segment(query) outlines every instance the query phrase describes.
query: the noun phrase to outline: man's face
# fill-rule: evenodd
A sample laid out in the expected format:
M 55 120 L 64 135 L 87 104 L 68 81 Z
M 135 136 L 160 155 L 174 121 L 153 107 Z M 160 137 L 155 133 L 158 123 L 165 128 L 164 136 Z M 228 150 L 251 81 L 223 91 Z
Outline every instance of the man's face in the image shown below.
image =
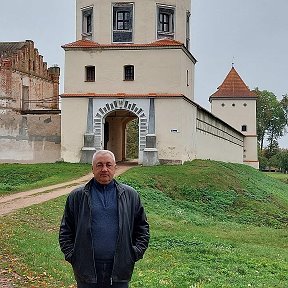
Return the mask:
M 116 164 L 112 156 L 108 153 L 103 154 L 97 155 L 92 167 L 92 171 L 94 175 L 95 180 L 104 185 L 109 184 L 113 179 L 115 172 L 116 168 Z

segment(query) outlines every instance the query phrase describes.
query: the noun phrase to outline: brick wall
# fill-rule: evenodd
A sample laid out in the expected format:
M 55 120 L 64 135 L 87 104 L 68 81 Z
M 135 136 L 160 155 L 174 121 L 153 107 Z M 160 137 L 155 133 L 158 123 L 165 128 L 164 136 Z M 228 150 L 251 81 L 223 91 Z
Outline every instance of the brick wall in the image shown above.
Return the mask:
M 13 111 L 51 109 L 59 109 L 58 103 L 59 89 L 59 84 L 60 68 L 56 67 L 47 68 L 47 63 L 43 62 L 43 58 L 34 46 L 34 41 L 28 40 L 23 44 L 18 50 L 8 51 L 4 53 L 0 54 L 0 114 L 5 114 Z

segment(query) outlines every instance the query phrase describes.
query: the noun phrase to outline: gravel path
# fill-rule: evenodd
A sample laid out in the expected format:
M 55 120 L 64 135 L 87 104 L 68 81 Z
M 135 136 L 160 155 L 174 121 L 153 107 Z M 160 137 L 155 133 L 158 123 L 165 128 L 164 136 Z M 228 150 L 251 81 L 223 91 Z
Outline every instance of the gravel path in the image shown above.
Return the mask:
M 41 203 L 49 200 L 69 193 L 73 189 L 80 185 L 85 183 L 93 177 L 92 172 L 87 175 L 75 180 L 63 183 L 45 187 L 27 191 L 23 192 L 16 193 L 11 195 L 0 197 L 0 216 L 2 216 L 13 212 L 18 209 Z M 134 163 L 123 164 L 117 164 L 117 168 L 115 176 L 117 176 L 124 172 L 133 167 Z M 1 282 L 0 283 L 0 287 L 2 287 Z

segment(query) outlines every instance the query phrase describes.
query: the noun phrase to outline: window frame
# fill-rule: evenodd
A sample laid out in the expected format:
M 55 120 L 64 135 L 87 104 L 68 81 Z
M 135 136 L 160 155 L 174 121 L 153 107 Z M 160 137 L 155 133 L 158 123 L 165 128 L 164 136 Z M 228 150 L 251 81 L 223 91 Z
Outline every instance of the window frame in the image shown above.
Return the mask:
M 186 47 L 189 51 L 190 47 L 190 25 L 191 13 L 188 9 L 186 12 Z
M 134 65 L 128 64 L 129 65 L 124 65 L 124 74 L 123 81 L 134 81 L 135 79 L 135 69 Z M 129 69 L 131 70 L 128 70 Z
M 95 66 L 91 65 L 86 65 L 85 68 L 85 82 L 95 82 L 96 78 L 96 70 Z
M 174 6 L 158 5 L 157 6 L 157 26 L 156 24 L 157 30 L 157 39 L 167 38 L 174 39 L 175 37 L 175 18 L 176 12 L 175 14 L 176 9 Z
M 85 39 L 92 40 L 93 30 L 93 7 L 86 7 L 82 9 L 82 37 L 83 35 Z
M 245 124 L 241 126 L 241 132 L 247 132 L 247 124 L 246 126 Z
M 111 42 L 114 43 L 133 43 L 134 33 L 134 3 L 132 2 L 118 2 L 116 3 L 112 3 L 112 25 Z M 120 18 L 120 15 L 122 15 L 122 18 Z

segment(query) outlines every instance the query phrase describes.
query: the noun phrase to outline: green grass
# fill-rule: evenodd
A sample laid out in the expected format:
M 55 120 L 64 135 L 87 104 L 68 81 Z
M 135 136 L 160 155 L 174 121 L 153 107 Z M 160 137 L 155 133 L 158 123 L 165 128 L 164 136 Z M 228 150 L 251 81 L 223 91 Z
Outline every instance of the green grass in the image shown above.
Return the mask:
M 87 174 L 91 171 L 91 165 L 87 164 L 75 164 L 59 162 L 60 163 L 30 164 L 0 164 L 0 196 L 2 196 L 16 192 L 42 187 L 67 181 L 75 179 Z
M 267 174 L 269 176 L 279 180 L 287 184 L 288 184 L 288 174 L 281 173 L 277 172 L 265 172 L 265 174 Z
M 227 287 L 276 287 L 283 288 L 288 286 L 288 185 L 272 178 L 245 165 L 229 164 L 220 162 L 196 160 L 181 166 L 135 167 L 119 177 L 121 181 L 130 184 L 139 191 L 145 206 L 151 228 L 151 242 L 144 259 L 137 263 L 130 288 L 173 287 L 178 288 L 203 287 L 208 288 Z M 21 276 L 17 287 L 73 287 L 73 276 L 69 264 L 65 262 L 58 246 L 58 229 L 66 197 L 61 197 L 54 200 L 21 210 L 12 215 L 1 218 L 0 255 L 0 267 L 10 274 L 14 271 Z

